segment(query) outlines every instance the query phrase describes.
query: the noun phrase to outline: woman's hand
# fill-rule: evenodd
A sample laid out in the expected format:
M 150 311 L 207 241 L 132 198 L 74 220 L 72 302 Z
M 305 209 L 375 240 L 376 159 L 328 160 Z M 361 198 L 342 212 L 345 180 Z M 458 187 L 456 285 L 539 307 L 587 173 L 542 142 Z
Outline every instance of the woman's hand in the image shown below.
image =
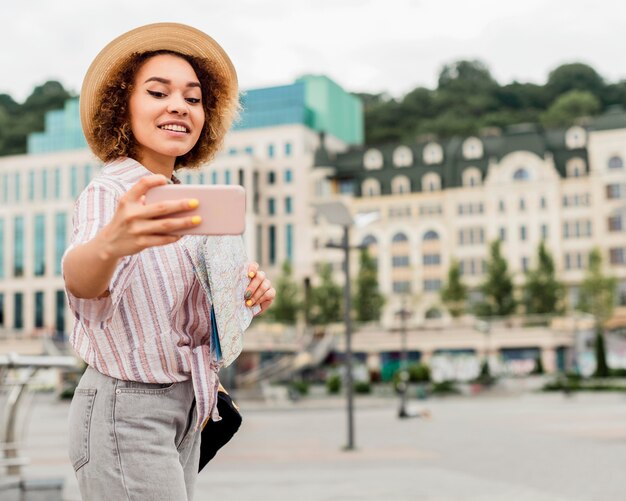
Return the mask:
M 264 272 L 259 270 L 259 265 L 255 262 L 249 264 L 248 271 L 248 275 L 251 280 L 246 290 L 244 299 L 248 307 L 251 307 L 259 303 L 261 310 L 257 315 L 259 315 L 265 311 L 271 305 L 274 300 L 276 295 L 276 291 L 272 286 L 271 282 L 266 276 Z
M 137 253 L 149 247 L 171 244 L 179 240 L 182 236 L 170 234 L 174 231 L 194 227 L 201 223 L 200 216 L 167 218 L 163 216 L 194 209 L 200 203 L 196 200 L 187 200 L 167 201 L 146 205 L 144 203 L 145 194 L 153 187 L 164 185 L 168 182 L 163 175 L 152 175 L 140 179 L 120 200 L 113 218 L 102 230 L 99 236 L 103 244 L 101 250 L 103 258 L 119 258 Z

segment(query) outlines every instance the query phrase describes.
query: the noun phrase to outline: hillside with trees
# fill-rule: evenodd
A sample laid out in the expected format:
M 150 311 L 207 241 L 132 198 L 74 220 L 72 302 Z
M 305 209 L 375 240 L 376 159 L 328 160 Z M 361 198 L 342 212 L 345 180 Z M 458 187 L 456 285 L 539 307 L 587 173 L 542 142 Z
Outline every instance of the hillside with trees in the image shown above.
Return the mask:
M 418 87 L 397 100 L 384 94 L 356 94 L 363 100 L 365 115 L 365 136 L 367 144 L 404 141 L 413 141 L 417 137 L 428 135 L 443 137 L 477 134 L 483 129 L 527 122 L 539 123 L 547 127 L 567 126 L 583 117 L 592 117 L 612 105 L 626 106 L 626 81 L 608 83 L 590 66 L 580 63 L 563 64 L 550 72 L 544 85 L 514 82 L 501 85 L 494 79 L 486 65 L 478 60 L 461 60 L 444 66 L 439 75 L 437 89 Z M 49 81 L 34 89 L 24 103 L 18 103 L 9 95 L 0 93 L 0 155 L 25 153 L 28 133 L 43 130 L 44 116 L 47 111 L 62 108 L 64 101 L 72 95 L 57 81 Z

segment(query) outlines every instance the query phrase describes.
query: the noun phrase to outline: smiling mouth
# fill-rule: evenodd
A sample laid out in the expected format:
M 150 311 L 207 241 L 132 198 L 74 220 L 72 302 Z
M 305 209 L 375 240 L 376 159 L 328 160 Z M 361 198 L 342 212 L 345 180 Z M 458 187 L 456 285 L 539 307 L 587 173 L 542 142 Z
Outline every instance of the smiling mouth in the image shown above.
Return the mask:
M 180 125 L 170 124 L 167 124 L 159 126 L 160 129 L 165 130 L 176 132 L 187 133 L 191 132 L 185 127 Z

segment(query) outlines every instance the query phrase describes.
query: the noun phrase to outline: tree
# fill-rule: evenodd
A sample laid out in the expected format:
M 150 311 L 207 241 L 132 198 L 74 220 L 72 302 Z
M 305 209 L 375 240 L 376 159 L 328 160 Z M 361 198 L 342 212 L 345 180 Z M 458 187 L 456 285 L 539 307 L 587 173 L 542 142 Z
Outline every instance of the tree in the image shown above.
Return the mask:
M 453 317 L 459 317 L 465 310 L 465 304 L 467 297 L 468 290 L 461 280 L 461 272 L 459 263 L 455 259 L 448 270 L 448 280 L 446 285 L 441 291 L 441 298 Z
M 271 307 L 268 311 L 269 317 L 276 322 L 288 324 L 296 324 L 298 313 L 302 307 L 302 303 L 299 298 L 300 297 L 298 286 L 292 276 L 292 267 L 290 261 L 285 261 L 282 266 L 282 273 L 277 281 L 276 288 L 276 297 Z
M 356 313 L 356 319 L 361 322 L 379 320 L 382 307 L 385 301 L 378 288 L 377 266 L 375 261 L 369 253 L 368 249 L 366 248 L 360 250 L 360 266 L 357 278 L 356 287 L 356 291 L 354 299 L 354 306 Z
M 549 127 L 568 126 L 572 124 L 577 118 L 593 116 L 597 114 L 601 108 L 601 104 L 598 98 L 589 92 L 585 91 L 572 90 L 558 97 L 546 112 L 541 115 L 541 121 L 544 126 Z
M 595 319 L 596 341 L 595 347 L 596 355 L 596 368 L 595 377 L 608 377 L 609 371 L 606 362 L 604 335 L 604 325 L 612 316 L 615 304 L 615 294 L 617 283 L 616 277 L 606 277 L 602 271 L 602 257 L 599 249 L 594 247 L 589 257 L 589 264 L 586 276 L 581 285 L 580 294 L 579 309 L 593 315 Z
M 547 91 L 550 93 L 553 99 L 572 90 L 585 91 L 590 93 L 597 97 L 601 95 L 605 86 L 602 78 L 591 66 L 581 63 L 568 63 L 560 66 L 550 72 L 546 86 Z
M 536 268 L 528 272 L 526 276 L 526 282 L 524 286 L 524 300 L 527 314 L 545 314 L 558 313 L 560 310 L 564 289 L 561 283 L 556 280 L 554 261 L 549 251 L 546 248 L 543 240 L 538 247 L 537 256 L 538 260 Z
M 311 293 L 309 318 L 312 324 L 317 325 L 326 325 L 330 323 L 341 321 L 342 301 L 342 289 L 333 281 L 332 274 L 332 268 L 330 264 L 323 263 L 319 272 L 321 281 L 319 285 L 312 288 Z
M 516 304 L 512 279 L 508 271 L 508 266 L 506 260 L 502 257 L 500 248 L 501 242 L 497 240 L 490 245 L 490 258 L 487 264 L 487 277 L 480 289 L 483 294 L 483 302 L 477 306 L 477 313 L 481 316 L 505 316 L 514 312 Z

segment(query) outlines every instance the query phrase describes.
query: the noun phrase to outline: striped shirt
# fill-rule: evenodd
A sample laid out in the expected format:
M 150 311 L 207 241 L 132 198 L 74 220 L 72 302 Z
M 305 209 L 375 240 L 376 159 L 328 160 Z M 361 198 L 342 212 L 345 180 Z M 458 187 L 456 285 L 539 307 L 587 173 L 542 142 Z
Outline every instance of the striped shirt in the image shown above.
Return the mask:
M 211 349 L 212 325 L 211 318 L 211 303 L 195 274 L 192 262 L 182 243 L 187 238 L 204 238 L 187 236 L 173 244 L 149 248 L 120 260 L 109 284 L 108 295 L 93 299 L 79 299 L 66 289 L 71 310 L 77 320 L 69 341 L 78 354 L 88 364 L 104 374 L 118 379 L 151 383 L 174 383 L 192 379 L 198 412 L 197 428 L 209 417 L 219 420 L 215 404 L 219 382 L 217 377 L 218 363 Z M 76 201 L 73 219 L 73 233 L 68 251 L 92 239 L 113 217 L 119 200 L 139 179 L 152 173 L 133 159 L 122 158 L 104 166 L 100 175 L 93 179 Z

